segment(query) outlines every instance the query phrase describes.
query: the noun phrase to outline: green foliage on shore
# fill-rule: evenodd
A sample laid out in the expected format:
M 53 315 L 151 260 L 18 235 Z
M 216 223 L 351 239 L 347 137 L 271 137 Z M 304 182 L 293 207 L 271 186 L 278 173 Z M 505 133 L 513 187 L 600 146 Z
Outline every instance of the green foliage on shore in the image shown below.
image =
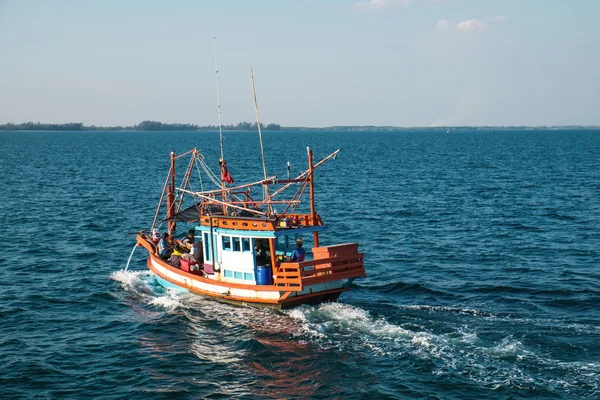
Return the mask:
M 27 122 L 25 123 L 17 124 L 7 123 L 9 124 L 0 125 L 0 130 L 44 130 L 67 131 L 79 131 L 86 130 L 82 123 L 76 123 L 54 124 L 45 124 L 39 123 Z
M 218 130 L 218 126 L 211 125 L 205 126 L 201 126 L 194 124 L 170 123 L 165 123 L 154 121 L 143 121 L 138 124 L 133 126 L 115 126 L 109 127 L 92 125 L 88 127 L 81 123 L 48 124 L 29 122 L 18 124 L 9 123 L 0 125 L 0 130 L 9 131 L 29 131 L 33 130 L 38 131 L 44 131 L 48 130 L 55 131 L 214 131 Z M 257 123 L 241 122 L 237 124 L 223 125 L 222 129 L 227 131 L 238 130 L 258 130 Z M 261 123 L 261 130 L 270 131 L 277 131 L 281 130 L 281 126 L 273 123 L 266 125 Z
M 261 130 L 266 131 L 441 131 L 445 132 L 460 131 L 518 130 L 600 130 L 600 126 L 584 126 L 578 125 L 556 126 L 451 126 L 417 127 L 377 126 L 342 126 L 320 127 L 282 127 L 278 124 L 271 123 L 266 125 L 261 123 Z M 9 123 L 0 125 L 0 131 L 218 131 L 218 126 L 213 125 L 201 126 L 194 124 L 172 123 L 164 123 L 156 121 L 144 121 L 132 126 L 87 126 L 82 123 L 49 124 L 29 122 L 17 124 Z M 235 125 L 223 125 L 221 130 L 230 131 L 257 131 L 257 123 L 241 122 Z

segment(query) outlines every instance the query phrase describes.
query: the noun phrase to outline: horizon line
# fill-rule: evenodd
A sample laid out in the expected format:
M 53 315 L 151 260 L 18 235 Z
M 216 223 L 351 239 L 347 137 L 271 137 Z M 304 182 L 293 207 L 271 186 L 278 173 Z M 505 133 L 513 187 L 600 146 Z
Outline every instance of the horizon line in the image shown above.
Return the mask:
M 525 129 L 529 128 L 542 129 L 573 128 L 596 129 L 600 129 L 600 125 L 565 124 L 563 125 L 431 125 L 427 126 L 423 125 L 407 125 L 403 126 L 397 125 L 341 125 L 319 126 L 285 126 L 274 123 L 267 124 L 261 123 L 261 129 L 271 125 L 272 130 L 291 130 L 295 129 L 310 130 L 343 129 L 382 129 L 386 130 L 397 129 L 418 129 L 422 130 L 427 129 L 455 129 L 496 128 L 506 129 L 515 128 Z M 218 129 L 218 125 L 200 125 L 193 123 L 167 123 L 146 120 L 134 125 L 86 125 L 82 122 L 50 123 L 34 122 L 30 121 L 19 123 L 8 122 L 0 125 L 0 130 L 34 130 L 33 127 L 39 127 L 43 130 L 62 127 L 74 130 L 100 130 L 135 131 L 146 131 L 149 129 L 140 129 L 143 123 L 151 123 L 156 124 L 161 128 L 187 128 L 181 130 L 187 130 L 192 131 Z M 255 123 L 249 123 L 244 121 L 237 124 L 222 125 L 230 130 L 244 131 L 253 130 Z M 251 129 L 234 129 L 243 124 L 249 124 Z M 20 129 L 18 128 L 29 126 L 29 129 Z M 163 129 L 150 129 L 159 131 Z

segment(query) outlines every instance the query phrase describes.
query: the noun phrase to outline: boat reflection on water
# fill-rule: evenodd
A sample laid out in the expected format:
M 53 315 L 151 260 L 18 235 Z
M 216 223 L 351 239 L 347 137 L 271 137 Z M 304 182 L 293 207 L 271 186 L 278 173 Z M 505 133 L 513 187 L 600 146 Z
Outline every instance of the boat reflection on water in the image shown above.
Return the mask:
M 317 395 L 320 389 L 325 383 L 321 381 L 336 382 L 339 374 L 334 371 L 322 368 L 319 364 L 322 360 L 314 357 L 310 344 L 273 337 L 257 339 L 262 347 L 260 351 L 248 354 L 248 362 L 257 381 L 251 389 L 253 395 L 258 397 L 287 398 L 295 398 L 300 395 L 304 398 L 311 398 Z
M 152 282 L 148 273 L 128 272 L 114 275 L 112 278 L 122 283 L 126 290 L 120 300 L 131 310 L 127 318 L 137 322 L 137 327 L 131 334 L 138 350 L 127 357 L 127 361 L 141 371 L 144 378 L 133 383 L 150 396 L 157 394 L 206 396 L 219 395 L 228 397 L 247 396 L 253 398 L 287 398 L 320 396 L 338 386 L 340 371 L 344 370 L 344 353 L 330 350 L 316 342 L 313 334 L 307 332 L 303 321 L 281 312 L 268 309 L 227 305 L 197 296 L 164 290 Z
M 321 385 L 317 383 L 324 378 L 328 381 L 336 380 L 336 374 L 332 371 L 324 371 L 313 356 L 314 347 L 311 343 L 301 341 L 302 331 L 297 321 L 271 310 L 259 310 L 251 308 L 242 308 L 219 304 L 214 307 L 220 310 L 220 325 L 208 315 L 199 315 L 192 311 L 186 312 L 189 319 L 188 332 L 197 335 L 197 339 L 191 342 L 190 350 L 199 360 L 222 364 L 231 372 L 232 382 L 220 382 L 220 391 L 229 387 L 228 395 L 239 394 L 240 384 L 244 383 L 251 396 L 261 398 L 296 398 L 300 392 L 304 398 L 316 395 Z

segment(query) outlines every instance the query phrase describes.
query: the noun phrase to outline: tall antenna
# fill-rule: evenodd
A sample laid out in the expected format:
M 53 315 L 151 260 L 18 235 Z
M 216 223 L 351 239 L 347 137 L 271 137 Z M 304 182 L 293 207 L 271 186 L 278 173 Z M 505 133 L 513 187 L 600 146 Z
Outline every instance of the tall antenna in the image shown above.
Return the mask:
M 260 123 L 259 118 L 258 108 L 256 94 L 255 90 L 255 86 L 252 67 L 250 67 L 252 86 L 254 101 L 255 111 L 257 122 L 260 141 L 262 160 L 263 166 L 264 178 L 266 181 L 267 177 L 266 166 L 265 161 L 263 143 Z
M 220 149 L 220 155 L 222 160 L 224 158 L 223 145 L 222 125 L 221 122 L 221 112 L 220 101 L 219 86 L 218 71 L 217 62 L 216 41 L 216 37 L 214 37 L 214 57 L 215 61 L 216 81 L 217 96 L 218 110 L 218 121 L 219 127 Z
M 263 169 L 264 175 L 264 179 L 267 180 L 267 175 L 263 143 L 261 130 L 261 126 L 259 118 L 258 108 L 254 80 L 252 67 L 250 67 L 252 86 L 254 101 L 255 111 L 260 141 Z M 264 199 L 269 199 L 269 192 L 268 185 L 264 184 L 263 183 Z M 272 213 L 272 208 L 271 203 L 268 203 L 268 214 L 271 215 Z

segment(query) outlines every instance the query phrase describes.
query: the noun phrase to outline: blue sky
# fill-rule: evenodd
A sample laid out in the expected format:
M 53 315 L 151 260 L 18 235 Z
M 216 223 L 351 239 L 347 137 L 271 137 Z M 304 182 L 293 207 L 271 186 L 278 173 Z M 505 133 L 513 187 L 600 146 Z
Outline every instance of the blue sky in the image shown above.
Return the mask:
M 102 125 L 129 125 L 145 120 L 207 124 L 217 124 L 213 36 L 217 42 L 223 124 L 255 120 L 249 69 L 254 68 L 261 122 L 291 126 L 374 125 L 418 126 L 451 125 L 600 125 L 600 0 L 430 0 L 314 1 L 78 1 L 0 0 L 0 123 L 34 121 L 50 123 L 69 122 Z

